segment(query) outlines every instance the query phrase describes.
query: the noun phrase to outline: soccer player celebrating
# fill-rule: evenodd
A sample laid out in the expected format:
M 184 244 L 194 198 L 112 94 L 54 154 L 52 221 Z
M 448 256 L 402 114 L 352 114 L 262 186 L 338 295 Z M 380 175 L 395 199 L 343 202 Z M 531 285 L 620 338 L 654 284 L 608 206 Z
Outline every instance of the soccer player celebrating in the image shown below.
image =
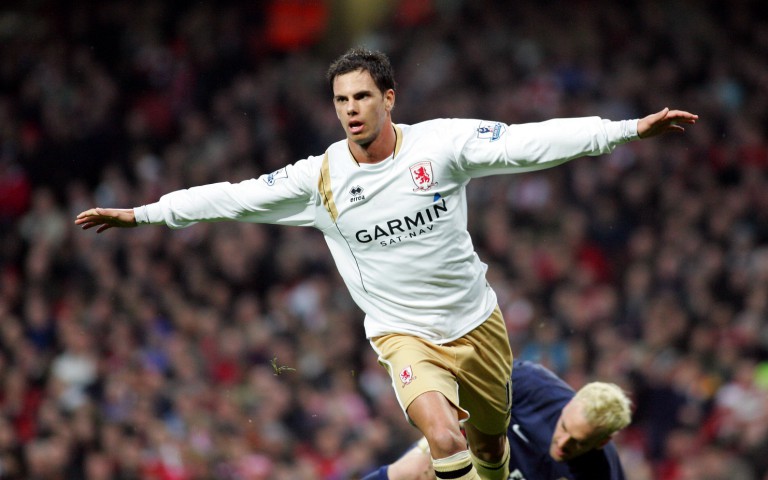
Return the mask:
M 509 450 L 506 439 L 511 397 L 509 382 L 513 362 L 506 330 L 495 294 L 485 279 L 486 265 L 477 257 L 467 227 L 466 186 L 472 178 L 496 174 L 526 172 L 555 166 L 581 156 L 607 154 L 626 142 L 666 132 L 682 132 L 684 124 L 694 124 L 698 116 L 682 111 L 665 109 L 638 120 L 608 121 L 597 117 L 562 119 L 519 125 L 472 119 L 436 119 L 412 125 L 392 123 L 392 112 L 396 100 L 394 75 L 388 58 L 383 53 L 354 48 L 333 62 L 327 72 L 333 103 L 346 138 L 329 146 L 323 155 L 311 156 L 266 175 L 234 184 L 223 182 L 167 193 L 155 203 L 128 209 L 91 208 L 78 215 L 75 224 L 102 232 L 113 227 L 163 224 L 175 229 L 201 222 L 231 220 L 314 227 L 322 232 L 338 269 L 355 302 L 365 313 L 364 325 L 367 338 L 391 376 L 397 398 L 409 421 L 426 436 L 438 478 L 505 480 Z M 469 450 L 459 424 L 464 421 Z
M 624 392 L 615 384 L 600 382 L 589 383 L 576 392 L 553 373 L 541 365 L 525 361 L 515 361 L 512 374 L 513 402 L 510 427 L 506 431 L 511 450 L 509 480 L 624 480 L 624 473 L 615 446 L 611 440 L 614 434 L 628 425 L 631 420 L 631 402 Z M 391 465 L 383 466 L 366 476 L 363 480 L 421 480 L 433 478 L 428 446 L 423 440 Z

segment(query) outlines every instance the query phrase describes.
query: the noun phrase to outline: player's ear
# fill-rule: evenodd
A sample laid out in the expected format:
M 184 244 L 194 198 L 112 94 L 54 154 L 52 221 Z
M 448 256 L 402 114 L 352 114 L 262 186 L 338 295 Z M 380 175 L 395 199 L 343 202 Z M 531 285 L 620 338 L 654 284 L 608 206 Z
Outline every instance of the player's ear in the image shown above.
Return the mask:
M 385 106 L 386 110 L 390 112 L 394 109 L 395 101 L 395 91 L 392 89 L 390 89 L 385 92 Z

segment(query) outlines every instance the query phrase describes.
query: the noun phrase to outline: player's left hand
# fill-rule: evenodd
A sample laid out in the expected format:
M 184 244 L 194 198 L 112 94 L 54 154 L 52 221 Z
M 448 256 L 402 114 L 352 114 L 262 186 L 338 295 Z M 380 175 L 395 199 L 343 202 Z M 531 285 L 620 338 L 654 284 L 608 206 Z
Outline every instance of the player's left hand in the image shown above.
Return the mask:
M 680 124 L 695 124 L 699 116 L 688 112 L 679 110 L 672 110 L 666 108 L 656 113 L 647 116 L 639 120 L 637 130 L 640 138 L 646 138 L 669 132 L 684 132 L 685 128 Z
M 92 208 L 81 213 L 76 217 L 75 224 L 80 226 L 85 230 L 98 226 L 97 233 L 100 233 L 112 227 L 127 228 L 137 226 L 133 209 L 97 208 Z

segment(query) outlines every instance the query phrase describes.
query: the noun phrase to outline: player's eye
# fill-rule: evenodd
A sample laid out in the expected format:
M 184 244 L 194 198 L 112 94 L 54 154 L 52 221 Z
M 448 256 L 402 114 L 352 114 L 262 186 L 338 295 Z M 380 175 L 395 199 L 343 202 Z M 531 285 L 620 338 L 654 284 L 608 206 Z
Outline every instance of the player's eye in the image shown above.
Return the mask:
M 578 440 L 572 437 L 571 438 L 572 442 L 575 447 L 577 448 L 581 448 L 585 446 L 587 442 L 582 440 Z

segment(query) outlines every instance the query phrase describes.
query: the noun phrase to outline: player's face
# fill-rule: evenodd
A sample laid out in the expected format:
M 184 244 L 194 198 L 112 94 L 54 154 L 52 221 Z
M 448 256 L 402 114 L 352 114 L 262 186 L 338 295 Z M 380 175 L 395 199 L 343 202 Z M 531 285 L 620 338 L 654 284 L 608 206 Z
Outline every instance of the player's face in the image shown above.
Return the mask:
M 390 89 L 385 92 L 379 90 L 370 74 L 366 71 L 359 70 L 337 76 L 333 83 L 333 99 L 336 113 L 349 140 L 364 147 L 372 143 L 379 135 L 384 125 L 388 125 L 389 114 L 394 103 L 394 91 Z
M 572 400 L 563 409 L 554 431 L 550 448 L 550 456 L 557 461 L 568 461 L 592 450 L 604 446 L 610 437 L 599 431 L 590 424 L 584 415 L 582 407 L 578 401 Z

